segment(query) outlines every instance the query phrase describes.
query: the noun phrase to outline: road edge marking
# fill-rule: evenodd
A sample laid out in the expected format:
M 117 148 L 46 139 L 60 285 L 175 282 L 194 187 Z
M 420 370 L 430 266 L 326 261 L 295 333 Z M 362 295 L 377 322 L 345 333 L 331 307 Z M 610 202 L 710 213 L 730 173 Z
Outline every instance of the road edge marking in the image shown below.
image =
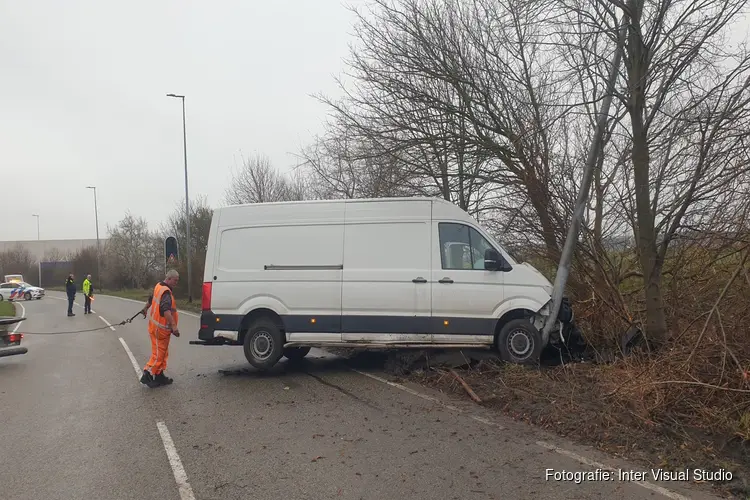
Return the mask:
M 460 413 L 465 413 L 462 409 L 446 403 L 435 397 L 427 395 L 398 383 L 390 381 L 386 379 L 373 374 L 361 371 L 353 368 L 348 368 L 352 371 L 359 374 L 385 384 L 399 389 L 422 399 L 436 403 L 452 411 Z
M 181 500 L 196 500 L 188 480 L 187 475 L 166 424 L 162 421 L 157 421 L 157 428 L 161 437 L 169 462 L 173 472 L 174 478 L 177 484 Z
M 22 317 L 26 317 L 26 311 L 24 306 L 20 303 L 14 302 L 14 306 L 16 304 L 21 307 L 22 315 Z M 21 324 L 21 322 L 17 322 L 12 332 L 12 333 L 16 333 Z
M 140 367 L 137 362 L 132 352 L 129 348 L 125 341 L 122 337 L 119 337 L 119 340 L 126 352 L 136 373 L 136 376 L 140 384 L 140 379 L 142 374 Z
M 103 317 L 100 314 L 99 318 L 113 331 L 115 331 L 116 330 L 114 326 L 108 321 Z
M 535 442 L 539 446 L 575 460 L 587 466 L 606 470 L 617 473 L 618 469 L 604 464 L 594 460 L 589 459 L 578 454 L 559 447 L 553 444 L 542 441 Z M 662 495 L 676 500 L 690 500 L 690 498 L 648 481 L 633 481 L 631 482 Z

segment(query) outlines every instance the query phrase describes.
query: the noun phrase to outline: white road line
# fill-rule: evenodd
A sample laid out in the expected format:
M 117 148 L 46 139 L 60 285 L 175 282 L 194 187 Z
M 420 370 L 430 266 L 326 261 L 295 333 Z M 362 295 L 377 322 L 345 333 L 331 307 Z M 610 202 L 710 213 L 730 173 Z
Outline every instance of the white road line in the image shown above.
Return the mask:
M 583 464 L 596 468 L 607 470 L 616 473 L 618 469 L 587 458 L 570 451 L 558 447 L 552 444 L 537 440 L 536 444 L 544 448 L 554 451 L 559 454 L 573 459 Z M 689 500 L 689 498 L 680 494 L 667 489 L 647 481 L 632 481 L 642 487 L 658 493 L 666 497 L 678 500 Z
M 21 308 L 22 312 L 22 317 L 25 317 L 26 315 L 25 307 L 20 303 L 16 302 L 13 304 L 17 304 Z M 18 322 L 12 331 L 12 333 L 16 333 L 22 322 Z
M 157 426 L 169 461 L 178 487 L 181 500 L 196 500 L 192 489 L 188 482 L 187 476 L 173 441 L 165 423 L 161 421 L 157 421 Z
M 105 317 L 99 316 L 100 319 L 106 324 L 107 324 L 112 331 L 115 331 L 115 327 L 104 318 Z
M 129 348 L 124 339 L 120 337 L 119 340 L 124 348 L 128 356 L 135 371 L 137 379 L 140 381 L 141 375 L 142 375 L 141 370 L 132 352 Z
M 463 413 L 463 410 L 452 405 L 446 404 L 439 399 L 422 393 L 397 383 L 388 380 L 370 373 L 360 371 L 356 369 L 351 369 L 352 371 L 377 381 L 399 389 L 418 397 L 438 404 L 452 411 Z
M 474 420 L 484 424 L 487 425 L 499 428 L 500 429 L 505 429 L 504 427 L 497 423 L 489 419 L 477 415 L 473 415 L 470 417 Z

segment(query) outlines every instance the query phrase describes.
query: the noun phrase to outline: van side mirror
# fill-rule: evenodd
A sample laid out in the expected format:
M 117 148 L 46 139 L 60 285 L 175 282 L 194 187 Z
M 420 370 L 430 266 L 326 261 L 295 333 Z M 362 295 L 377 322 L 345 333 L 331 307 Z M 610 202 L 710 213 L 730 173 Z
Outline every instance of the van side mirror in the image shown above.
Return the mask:
M 496 271 L 499 269 L 501 262 L 500 263 L 501 258 L 499 254 L 495 249 L 490 248 L 485 250 L 484 261 L 485 270 Z
M 485 262 L 485 270 L 496 271 L 508 272 L 512 269 L 510 266 L 494 248 L 490 248 L 485 250 L 484 260 Z

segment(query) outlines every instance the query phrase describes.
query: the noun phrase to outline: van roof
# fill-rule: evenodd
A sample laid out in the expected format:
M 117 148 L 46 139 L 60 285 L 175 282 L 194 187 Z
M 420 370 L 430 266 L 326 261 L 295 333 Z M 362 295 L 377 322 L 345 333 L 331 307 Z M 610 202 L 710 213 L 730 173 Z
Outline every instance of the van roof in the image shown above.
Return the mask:
M 289 201 L 269 202 L 264 202 L 240 204 L 234 204 L 223 207 L 219 209 L 225 209 L 237 207 L 282 205 L 305 204 L 321 204 L 344 203 L 374 203 L 416 201 L 429 201 L 451 205 L 452 203 L 442 198 L 437 197 L 419 196 L 414 196 L 410 197 L 395 197 L 373 198 L 346 198 L 332 199 L 310 200 Z

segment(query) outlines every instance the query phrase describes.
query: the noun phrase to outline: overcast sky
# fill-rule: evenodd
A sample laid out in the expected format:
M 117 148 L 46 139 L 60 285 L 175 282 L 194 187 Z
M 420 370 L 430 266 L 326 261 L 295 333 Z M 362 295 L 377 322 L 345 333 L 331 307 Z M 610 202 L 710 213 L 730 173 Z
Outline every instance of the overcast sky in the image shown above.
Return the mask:
M 115 225 L 129 207 L 133 214 L 145 217 L 155 229 L 173 210 L 184 195 L 181 101 L 165 97 L 166 93 L 186 94 L 188 162 L 191 198 L 202 193 L 213 206 L 221 203 L 232 169 L 242 154 L 267 153 L 278 168 L 287 170 L 296 163 L 293 154 L 321 129 L 327 109 L 310 95 L 320 92 L 338 96 L 334 77 L 342 72 L 354 17 L 346 6 L 363 4 L 361 0 L 224 0 L 217 2 L 175 0 L 112 2 L 77 0 L 0 0 L 0 185 L 2 189 L 0 240 L 37 239 L 35 212 L 41 216 L 41 239 L 95 238 L 93 193 L 84 187 L 97 185 L 100 233 L 105 236 L 107 224 Z
M 364 0 L 223 0 L 218 2 L 175 0 L 115 2 L 90 0 L 0 0 L 0 175 L 1 201 L 0 241 L 37 239 L 35 212 L 40 215 L 42 239 L 95 238 L 93 195 L 86 185 L 97 185 L 101 236 L 127 212 L 146 218 L 155 230 L 184 197 L 181 101 L 165 97 L 167 93 L 186 94 L 188 159 L 191 198 L 204 194 L 212 206 L 220 205 L 234 165 L 238 164 L 242 154 L 266 153 L 279 169 L 288 171 L 295 163 L 294 154 L 321 130 L 327 109 L 310 94 L 339 95 L 334 79 L 343 71 L 354 16 L 346 6 L 364 6 Z M 740 19 L 733 37 L 737 41 L 747 36 L 748 22 Z

